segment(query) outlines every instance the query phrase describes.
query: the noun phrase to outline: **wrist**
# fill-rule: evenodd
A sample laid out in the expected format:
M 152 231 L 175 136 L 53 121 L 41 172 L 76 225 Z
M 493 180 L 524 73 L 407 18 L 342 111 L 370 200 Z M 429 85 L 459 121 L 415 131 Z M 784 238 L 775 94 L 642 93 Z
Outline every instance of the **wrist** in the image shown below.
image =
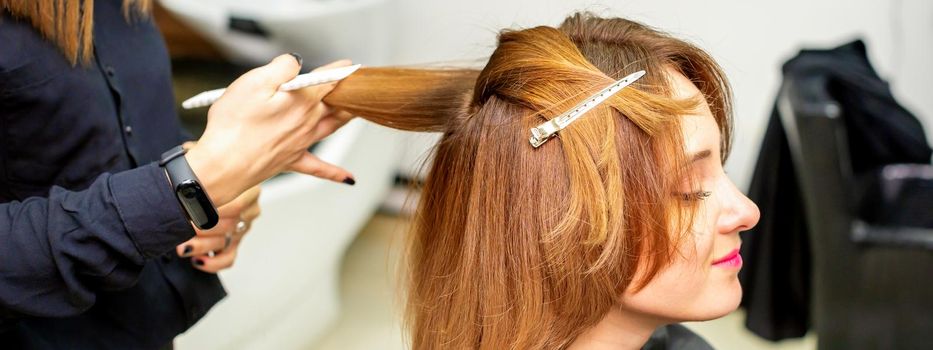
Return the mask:
M 238 172 L 234 169 L 228 169 L 229 163 L 220 161 L 220 157 L 214 155 L 203 147 L 196 145 L 189 148 L 185 156 L 188 163 L 204 190 L 211 199 L 216 207 L 220 207 L 236 198 L 239 192 L 239 185 Z

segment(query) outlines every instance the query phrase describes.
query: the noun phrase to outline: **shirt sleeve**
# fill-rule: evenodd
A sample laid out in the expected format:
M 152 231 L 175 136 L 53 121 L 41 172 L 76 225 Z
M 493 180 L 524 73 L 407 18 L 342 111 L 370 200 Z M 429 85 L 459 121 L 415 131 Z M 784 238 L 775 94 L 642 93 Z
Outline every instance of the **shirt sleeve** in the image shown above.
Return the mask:
M 85 191 L 73 192 L 54 186 L 46 198 L 34 198 L 0 204 L 0 307 L 5 315 L 24 315 L 44 317 L 64 317 L 81 313 L 95 303 L 97 292 L 124 289 L 134 285 L 147 259 L 165 253 L 194 235 L 194 230 L 187 221 L 161 168 L 153 164 L 114 174 L 102 174 Z

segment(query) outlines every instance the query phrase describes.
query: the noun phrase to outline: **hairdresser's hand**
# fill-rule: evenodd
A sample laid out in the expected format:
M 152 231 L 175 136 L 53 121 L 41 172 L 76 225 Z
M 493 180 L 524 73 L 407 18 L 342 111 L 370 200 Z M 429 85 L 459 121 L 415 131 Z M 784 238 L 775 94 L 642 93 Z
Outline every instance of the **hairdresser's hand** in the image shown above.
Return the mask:
M 313 131 L 309 141 L 316 143 L 327 137 L 353 119 L 354 115 L 348 112 L 333 109 L 329 109 L 328 114 L 321 118 Z M 303 158 L 303 163 L 293 164 L 292 170 L 305 173 L 311 172 L 311 174 L 320 177 L 327 177 L 316 174 L 315 171 L 319 172 L 323 175 L 330 169 L 340 170 L 339 168 L 322 161 L 310 153 Z M 355 185 L 355 180 L 352 176 L 345 178 L 342 182 L 351 185 Z M 304 166 L 306 170 L 294 168 Z
M 196 230 L 197 235 L 188 241 L 176 247 L 177 254 L 182 257 L 191 257 L 193 266 L 198 269 L 210 273 L 214 273 L 232 266 L 237 255 L 238 247 L 245 234 L 249 232 L 253 221 L 259 216 L 261 211 L 258 202 L 261 188 L 257 185 L 242 194 L 230 203 L 218 208 L 219 222 L 215 227 L 209 230 Z
M 228 87 L 224 95 L 209 110 L 206 130 L 195 146 L 190 149 L 186 157 L 193 170 L 216 205 L 221 206 L 234 199 L 241 193 L 280 172 L 291 170 L 339 182 L 351 182 L 353 177 L 346 170 L 321 161 L 306 151 L 320 134 L 333 126 L 319 125 L 320 121 L 339 115 L 321 103 L 321 98 L 331 91 L 336 84 L 321 85 L 290 92 L 278 92 L 278 86 L 296 76 L 300 67 L 294 56 L 282 55 L 273 60 L 270 64 L 254 69 L 240 77 Z M 349 66 L 349 61 L 338 61 L 325 67 Z

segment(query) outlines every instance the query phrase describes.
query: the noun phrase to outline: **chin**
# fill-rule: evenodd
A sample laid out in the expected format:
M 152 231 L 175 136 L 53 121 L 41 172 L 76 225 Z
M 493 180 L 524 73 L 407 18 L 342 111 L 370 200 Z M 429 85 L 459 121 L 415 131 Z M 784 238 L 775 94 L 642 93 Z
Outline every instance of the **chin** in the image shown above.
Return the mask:
M 743 293 L 742 287 L 736 277 L 725 289 L 724 287 L 720 297 L 714 308 L 712 308 L 709 320 L 723 317 L 736 310 L 740 305 Z
M 706 321 L 721 318 L 731 313 L 737 309 L 741 301 L 743 292 L 741 286 L 736 278 L 734 282 L 716 291 L 716 294 L 711 297 L 708 302 L 703 303 L 702 310 L 699 310 L 695 318 L 688 321 Z

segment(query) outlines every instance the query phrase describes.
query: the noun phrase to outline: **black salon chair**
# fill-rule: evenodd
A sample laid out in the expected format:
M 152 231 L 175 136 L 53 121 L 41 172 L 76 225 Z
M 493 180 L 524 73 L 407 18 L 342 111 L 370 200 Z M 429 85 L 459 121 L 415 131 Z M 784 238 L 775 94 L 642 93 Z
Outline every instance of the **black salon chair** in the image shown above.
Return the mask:
M 854 174 L 850 163 L 851 156 L 844 121 L 846 110 L 829 95 L 826 77 L 786 76 L 778 101 L 778 110 L 788 139 L 807 219 L 812 256 L 812 325 L 817 334 L 819 349 L 933 349 L 933 197 L 933 166 L 910 164 L 889 165 L 865 174 Z

